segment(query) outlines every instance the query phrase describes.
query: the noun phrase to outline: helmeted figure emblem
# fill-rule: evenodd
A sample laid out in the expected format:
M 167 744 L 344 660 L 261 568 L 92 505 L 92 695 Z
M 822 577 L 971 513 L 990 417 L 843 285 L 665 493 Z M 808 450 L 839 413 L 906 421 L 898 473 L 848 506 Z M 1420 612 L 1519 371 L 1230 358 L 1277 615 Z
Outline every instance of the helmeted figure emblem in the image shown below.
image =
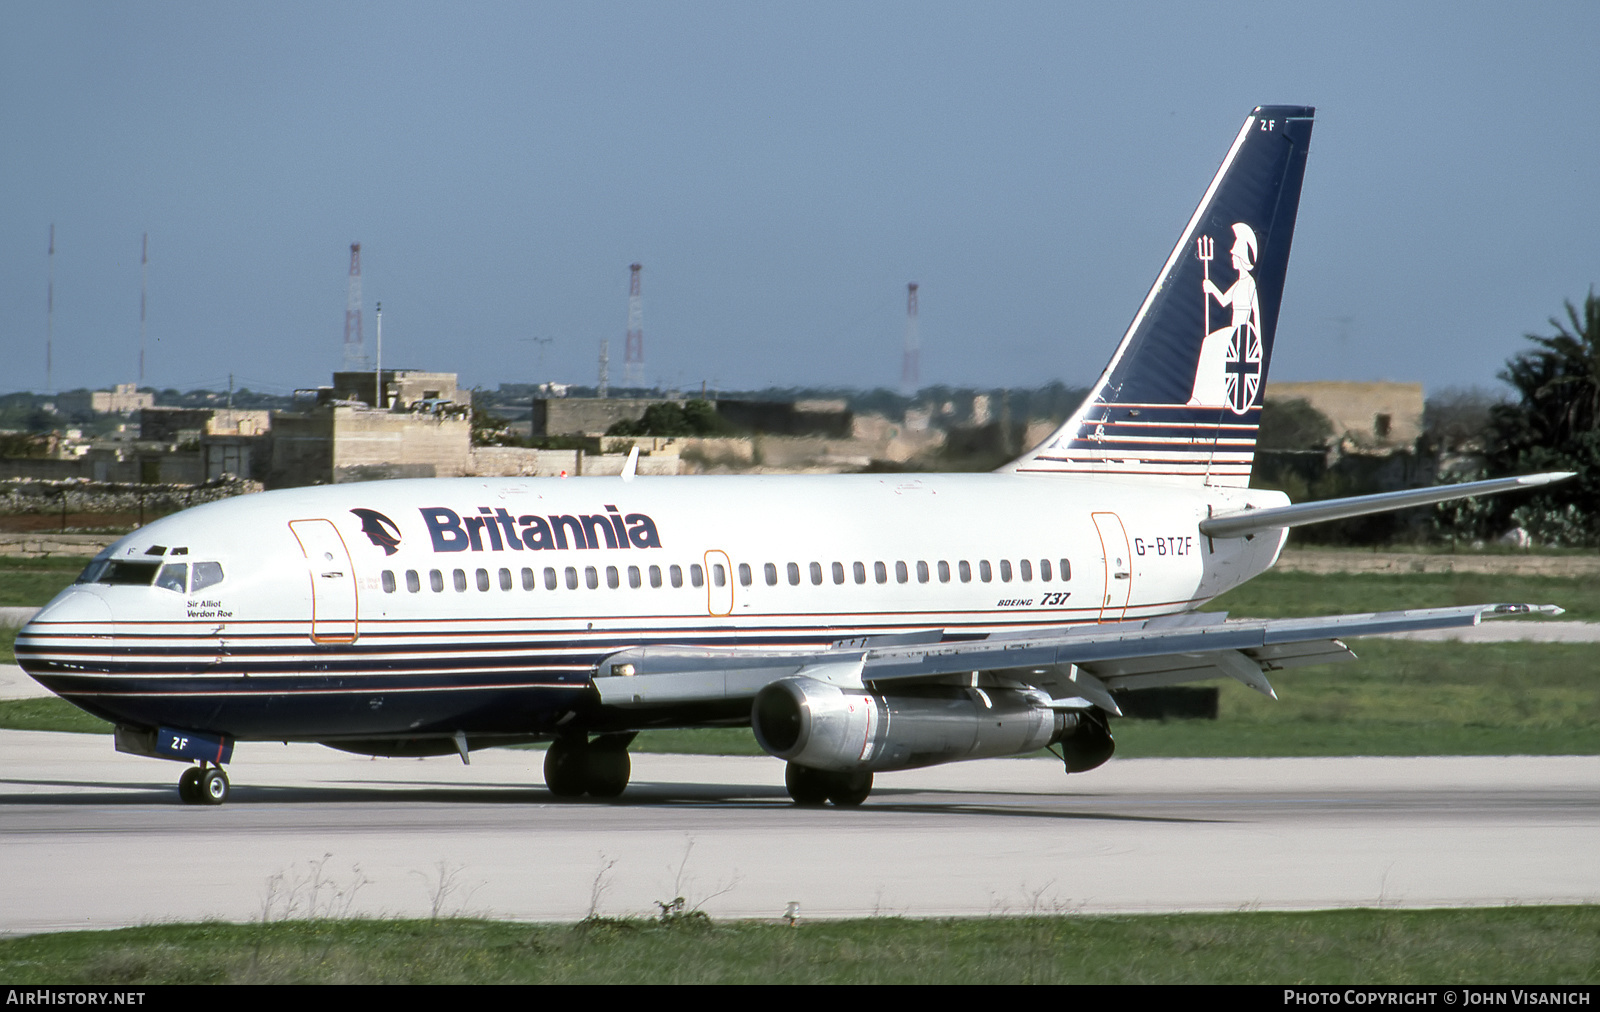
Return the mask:
M 1238 278 L 1225 293 L 1209 277 L 1209 263 L 1213 257 L 1214 241 L 1210 236 L 1201 235 L 1197 241 L 1197 256 L 1202 262 L 1205 275 L 1202 285 L 1202 296 L 1205 306 L 1205 328 L 1189 406 L 1227 407 L 1237 414 L 1243 415 L 1255 404 L 1259 393 L 1262 371 L 1261 313 L 1255 280 L 1252 274 L 1258 254 L 1258 242 L 1253 229 L 1246 223 L 1238 222 L 1231 226 L 1236 239 L 1229 254 Z M 1213 300 L 1232 311 L 1225 326 L 1211 331 L 1211 304 Z

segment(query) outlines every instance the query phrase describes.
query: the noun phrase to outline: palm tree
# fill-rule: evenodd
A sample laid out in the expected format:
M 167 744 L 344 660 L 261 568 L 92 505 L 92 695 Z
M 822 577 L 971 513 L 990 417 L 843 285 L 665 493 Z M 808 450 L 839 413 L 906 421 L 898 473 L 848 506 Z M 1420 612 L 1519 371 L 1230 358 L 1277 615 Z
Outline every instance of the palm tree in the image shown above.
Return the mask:
M 1565 530 L 1571 528 L 1576 508 L 1588 542 L 1600 541 L 1600 380 L 1600 302 L 1592 287 L 1581 308 L 1565 302 L 1567 321 L 1552 317 L 1553 336 L 1526 335 L 1535 346 L 1512 357 L 1499 377 L 1517 390 L 1521 402 L 1493 407 L 1489 424 L 1487 461 L 1491 474 L 1512 474 L 1543 470 L 1570 470 L 1578 472 L 1578 478 L 1540 493 L 1517 512 L 1523 517 L 1560 512 Z M 1509 501 L 1499 506 L 1502 512 L 1518 505 Z

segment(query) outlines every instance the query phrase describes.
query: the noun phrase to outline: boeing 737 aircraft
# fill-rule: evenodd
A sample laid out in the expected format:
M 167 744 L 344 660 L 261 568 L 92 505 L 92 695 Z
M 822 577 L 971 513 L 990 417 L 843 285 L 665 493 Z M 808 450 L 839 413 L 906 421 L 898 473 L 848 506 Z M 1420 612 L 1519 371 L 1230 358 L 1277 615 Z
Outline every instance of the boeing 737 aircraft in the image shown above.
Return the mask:
M 1474 624 L 1486 617 L 1559 608 L 1491 605 L 1288 620 L 1232 620 L 1197 608 L 1272 566 L 1291 526 L 1545 484 L 1564 475 L 1539 475 L 1298 505 L 1248 484 L 1314 114 L 1311 108 L 1262 106 L 1250 114 L 1084 405 L 1041 445 L 992 474 L 635 478 L 633 460 L 621 478 L 402 480 L 275 491 L 203 506 L 151 523 L 113 544 L 19 634 L 18 662 L 50 690 L 115 725 L 118 750 L 188 762 L 178 792 L 187 803 L 222 803 L 230 791 L 224 768 L 236 741 L 297 740 L 383 756 L 437 755 L 508 743 L 550 741 L 544 776 L 554 795 L 616 797 L 629 781 L 628 745 L 642 728 L 749 725 L 764 750 L 787 763 L 788 791 L 798 803 L 861 804 L 877 772 L 1056 748 L 1068 772 L 1092 769 L 1111 757 L 1119 691 L 1229 677 L 1271 696 L 1269 671 L 1351 658 L 1343 637 Z

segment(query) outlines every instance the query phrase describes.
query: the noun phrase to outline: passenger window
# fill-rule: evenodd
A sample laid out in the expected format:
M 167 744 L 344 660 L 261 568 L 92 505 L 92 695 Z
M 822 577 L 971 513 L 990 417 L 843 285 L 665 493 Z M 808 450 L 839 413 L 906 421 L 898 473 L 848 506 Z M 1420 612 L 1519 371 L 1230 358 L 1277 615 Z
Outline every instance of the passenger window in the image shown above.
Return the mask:
M 874 576 L 877 583 L 882 584 L 887 583 L 888 579 L 886 564 L 881 561 L 874 562 Z
M 662 572 L 659 566 L 652 564 L 649 568 L 649 577 L 651 588 L 660 588 L 662 585 Z
M 188 566 L 185 562 L 176 564 L 169 564 L 162 567 L 154 584 L 159 588 L 184 593 L 186 588 Z
M 466 592 L 468 583 L 465 571 L 461 569 L 455 569 L 453 572 L 453 580 L 456 592 Z
M 673 588 L 681 588 L 683 585 L 683 576 L 681 567 L 677 565 L 671 565 L 669 569 L 670 583 Z
M 958 563 L 959 576 L 962 583 L 970 583 L 972 579 L 971 567 L 968 561 L 963 560 Z
M 1029 560 L 1024 559 L 1019 562 L 1020 575 L 1023 582 L 1031 582 L 1033 577 L 1031 564 Z
M 592 590 L 598 589 L 599 583 L 599 577 L 596 567 L 590 566 L 585 568 L 585 582 L 587 587 Z
M 565 581 L 567 589 L 574 590 L 578 588 L 578 577 L 576 567 L 565 567 Z
M 948 583 L 951 579 L 951 570 L 948 562 L 940 560 L 937 564 L 938 576 L 940 583 Z
M 738 570 L 740 585 L 747 587 L 751 585 L 753 580 L 751 568 L 747 563 L 738 564 Z
M 613 589 L 620 589 L 620 577 L 618 568 L 614 566 L 608 566 L 606 569 L 606 579 L 608 588 Z
M 477 589 L 481 592 L 486 592 L 490 589 L 491 583 L 489 572 L 485 569 L 480 568 L 476 570 L 476 581 Z
M 1064 558 L 1060 560 L 1060 580 L 1064 582 L 1070 581 L 1071 577 L 1070 561 Z
M 895 564 L 896 578 L 897 582 L 903 584 L 908 582 L 909 578 L 909 572 L 906 563 L 898 560 Z
M 777 578 L 777 569 L 775 564 L 771 563 L 765 563 L 763 569 L 765 581 L 768 586 L 776 586 L 778 581 Z
M 856 584 L 865 584 L 866 580 L 866 576 L 864 564 L 858 561 L 853 563 L 852 567 L 854 580 Z
M 723 566 L 719 563 L 711 566 L 714 584 L 717 587 L 725 586 L 727 577 Z
M 546 567 L 544 570 L 544 583 L 547 590 L 556 590 L 558 587 L 558 578 L 557 571 L 552 567 Z
M 930 582 L 930 573 L 928 565 L 925 561 L 918 561 L 916 565 L 918 582 L 924 584 Z
M 212 562 L 198 562 L 194 564 L 191 579 L 191 591 L 195 592 L 219 584 L 225 577 L 220 563 Z
M 1040 579 L 1044 582 L 1050 582 L 1052 579 L 1052 568 L 1049 559 L 1042 559 L 1040 562 Z
M 799 586 L 801 579 L 799 565 L 793 562 L 787 563 L 787 573 L 788 581 L 791 586 Z
M 406 573 L 406 580 L 407 588 L 410 593 L 420 593 L 421 583 L 418 572 L 413 570 L 408 570 Z
M 397 583 L 393 571 L 384 570 L 381 574 L 381 583 L 383 591 L 391 594 L 395 592 L 397 588 Z
M 811 579 L 811 583 L 816 586 L 822 585 L 823 579 L 823 571 L 820 563 L 816 562 L 809 563 L 809 571 Z
M 842 563 L 835 561 L 832 565 L 832 570 L 833 582 L 837 585 L 842 585 L 845 581 L 845 571 Z
M 438 593 L 444 591 L 444 584 L 443 575 L 440 570 L 435 569 L 430 571 L 430 584 L 432 591 Z
M 690 575 L 690 581 L 693 587 L 697 588 L 704 586 L 704 577 L 702 567 L 698 564 L 693 564 L 689 567 Z
M 507 568 L 501 568 L 499 571 L 499 582 L 501 591 L 509 591 L 513 589 L 514 583 L 511 571 Z
M 640 568 L 636 566 L 630 566 L 628 569 L 629 588 L 637 589 L 642 586 L 642 576 Z
M 1010 582 L 1012 578 L 1012 567 L 1009 560 L 1001 560 L 999 564 L 1001 578 L 1002 582 Z
M 521 580 L 522 586 L 525 591 L 532 591 L 536 589 L 536 578 L 533 569 L 525 567 L 521 569 Z
M 993 577 L 992 568 L 988 560 L 980 560 L 979 565 L 979 572 L 981 581 L 986 583 L 991 582 Z

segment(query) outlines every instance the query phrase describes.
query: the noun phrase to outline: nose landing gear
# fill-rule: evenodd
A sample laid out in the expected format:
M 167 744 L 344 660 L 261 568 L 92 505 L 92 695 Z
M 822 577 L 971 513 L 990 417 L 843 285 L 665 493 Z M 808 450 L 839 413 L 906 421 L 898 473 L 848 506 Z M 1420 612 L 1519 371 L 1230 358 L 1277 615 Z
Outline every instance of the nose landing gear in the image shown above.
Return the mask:
M 185 804 L 208 805 L 220 805 L 227 800 L 230 790 L 229 780 L 220 766 L 207 766 L 203 764 L 188 768 L 179 779 L 178 789 L 180 798 Z

